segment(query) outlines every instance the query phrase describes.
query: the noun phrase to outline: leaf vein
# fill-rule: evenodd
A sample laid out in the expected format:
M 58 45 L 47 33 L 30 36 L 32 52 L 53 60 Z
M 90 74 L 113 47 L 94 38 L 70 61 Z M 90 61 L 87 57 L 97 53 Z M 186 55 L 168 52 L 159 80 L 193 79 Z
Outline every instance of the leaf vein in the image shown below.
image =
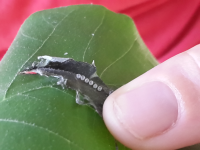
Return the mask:
M 46 20 L 42 12 L 42 19 L 49 25 L 54 28 L 55 26 Z
M 6 119 L 0 119 L 0 122 L 3 122 L 16 123 L 24 125 L 33 127 L 34 129 L 34 127 L 37 128 L 38 128 L 45 131 L 58 137 L 62 139 L 68 143 L 72 143 L 72 142 L 61 135 L 53 131 L 48 129 L 49 128 L 45 128 L 41 126 L 36 125 L 32 123 L 30 123 L 23 121 L 16 120 Z
M 39 51 L 50 37 L 54 32 L 59 24 L 63 22 L 62 21 L 68 17 L 73 11 L 74 13 L 74 11 L 73 9 L 70 13 L 65 15 L 58 24 L 54 27 L 52 31 L 47 37 L 38 49 L 36 49 L 36 51 L 26 60 L 18 70 L 13 79 L 14 80 L 11 80 L 10 84 L 8 86 L 7 90 L 5 92 L 4 98 L 2 99 L 5 99 L 7 95 L 9 89 L 16 78 L 16 76 L 17 76 L 19 71 L 23 68 L 28 61 Z
M 89 41 L 84 51 L 83 56 L 83 61 L 84 63 L 85 59 L 86 52 L 90 44 L 93 39 L 95 34 L 101 26 L 102 25 L 105 18 L 106 13 L 105 12 L 107 11 L 104 11 L 104 14 L 99 25 L 97 26 L 92 35 L 92 36 Z
M 134 44 L 137 39 L 138 38 L 136 38 L 133 43 L 127 51 L 113 62 L 104 69 L 100 75 L 100 79 L 102 77 L 106 70 L 107 72 L 108 69 L 109 68 L 113 65 L 118 61 L 124 57 L 132 48 Z
M 17 94 L 10 97 L 2 100 L 0 103 L 11 98 L 15 97 L 16 96 L 20 96 L 18 95 L 22 96 L 26 94 L 23 93 L 27 93 L 32 91 L 39 90 L 45 88 L 51 88 L 61 92 L 68 95 L 73 98 L 76 98 L 70 94 L 63 91 L 57 88 L 53 87 L 53 85 L 49 85 L 47 86 L 43 86 L 35 88 L 30 89 Z
M 39 41 L 40 42 L 44 42 L 42 40 L 29 36 L 24 33 L 22 29 L 20 29 L 20 31 L 21 35 L 32 40 Z

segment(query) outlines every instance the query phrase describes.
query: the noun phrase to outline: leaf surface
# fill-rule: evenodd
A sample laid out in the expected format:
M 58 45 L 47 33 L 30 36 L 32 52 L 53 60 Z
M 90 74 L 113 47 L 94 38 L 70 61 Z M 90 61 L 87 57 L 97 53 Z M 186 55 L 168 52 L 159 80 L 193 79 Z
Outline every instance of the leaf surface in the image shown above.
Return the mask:
M 93 5 L 76 5 L 74 6 L 64 7 L 41 11 L 30 16 L 21 27 L 15 39 L 0 64 L 0 145 L 0 149 L 9 150 L 33 150 L 31 149 L 46 150 L 62 150 L 66 149 L 73 150 L 115 150 L 115 140 L 106 128 L 102 119 L 90 106 L 81 106 L 75 103 L 75 91 L 68 89 L 62 89 L 61 86 L 56 85 L 56 79 L 35 75 L 19 75 L 18 73 L 27 67 L 40 56 L 47 55 L 55 57 L 70 57 L 78 61 L 82 61 L 90 63 L 94 60 L 97 67 L 97 73 L 107 85 L 117 88 L 142 74 L 158 64 L 157 62 L 148 50 L 140 37 L 132 20 L 127 16 L 114 13 L 101 6 Z M 126 150 L 127 148 L 118 143 L 119 150 Z M 67 52 L 67 56 L 63 54 Z

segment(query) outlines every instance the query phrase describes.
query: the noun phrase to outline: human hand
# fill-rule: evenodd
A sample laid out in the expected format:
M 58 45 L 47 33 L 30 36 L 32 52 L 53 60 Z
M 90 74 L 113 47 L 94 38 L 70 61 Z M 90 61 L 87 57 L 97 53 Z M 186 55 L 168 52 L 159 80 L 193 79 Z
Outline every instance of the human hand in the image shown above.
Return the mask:
M 195 144 L 200 142 L 200 45 L 197 45 L 189 50 L 173 57 L 152 69 L 134 80 L 123 86 L 110 95 L 105 102 L 103 109 L 103 117 L 107 127 L 116 139 L 128 147 L 133 149 L 152 150 L 178 149 L 179 148 Z

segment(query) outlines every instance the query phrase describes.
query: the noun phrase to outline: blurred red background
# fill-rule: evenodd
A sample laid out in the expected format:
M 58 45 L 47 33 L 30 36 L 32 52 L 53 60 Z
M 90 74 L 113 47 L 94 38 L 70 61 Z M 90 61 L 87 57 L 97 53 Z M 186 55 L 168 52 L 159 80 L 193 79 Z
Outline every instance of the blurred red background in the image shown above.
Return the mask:
M 147 46 L 158 60 L 161 62 L 169 58 L 194 46 L 200 43 L 200 0 L 1 0 L 0 3 L 0 60 L 6 52 L 12 42 L 18 31 L 21 25 L 28 16 L 37 11 L 52 8 L 71 5 L 78 4 L 99 4 L 104 6 L 111 10 L 119 13 L 123 13 L 129 15 L 135 22 L 140 34 Z

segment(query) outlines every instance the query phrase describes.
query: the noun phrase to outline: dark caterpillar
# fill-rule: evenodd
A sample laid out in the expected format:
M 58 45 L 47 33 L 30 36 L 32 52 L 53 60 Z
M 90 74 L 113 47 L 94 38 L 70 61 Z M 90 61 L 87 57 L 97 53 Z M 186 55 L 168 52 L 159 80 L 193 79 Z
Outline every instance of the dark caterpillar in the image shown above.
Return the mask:
M 24 74 L 38 74 L 44 76 L 49 76 L 53 77 L 58 78 L 58 80 L 57 84 L 62 86 L 64 90 L 64 88 L 70 88 L 74 90 L 76 90 L 76 103 L 83 105 L 87 104 L 92 106 L 97 112 L 101 117 L 102 115 L 102 109 L 105 99 L 114 91 L 107 86 L 103 83 L 103 82 L 98 76 L 96 72 L 96 67 L 94 63 L 90 64 L 89 64 L 85 62 L 76 61 L 71 58 L 65 58 L 46 56 L 40 56 L 37 58 L 41 61 L 37 62 L 33 62 L 31 66 L 19 73 Z

